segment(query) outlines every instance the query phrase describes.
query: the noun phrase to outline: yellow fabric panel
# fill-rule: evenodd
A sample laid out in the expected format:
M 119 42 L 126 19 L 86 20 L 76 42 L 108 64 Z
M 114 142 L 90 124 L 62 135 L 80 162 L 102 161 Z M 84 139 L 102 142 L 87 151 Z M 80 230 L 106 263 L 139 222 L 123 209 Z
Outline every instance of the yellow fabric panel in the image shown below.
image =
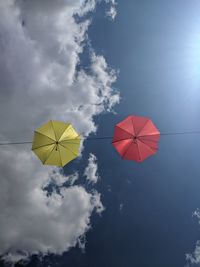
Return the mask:
M 63 166 L 65 165 L 72 160 L 77 157 L 76 155 L 69 150 L 65 148 L 61 145 L 58 145 L 61 157 L 62 165 Z
M 61 158 L 58 146 L 56 151 L 56 146 L 55 144 L 52 152 L 51 152 L 45 161 L 44 164 L 49 165 L 54 165 L 59 166 L 61 167 L 62 165 Z
M 43 163 L 44 165 L 44 163 L 48 157 L 49 155 L 52 151 L 55 146 L 54 143 L 53 145 L 49 145 L 34 149 L 33 150 L 34 152 Z
M 60 146 L 61 145 L 70 151 L 75 155 L 78 156 L 79 153 L 80 141 L 79 139 L 79 143 L 72 142 L 74 141 L 73 139 L 70 143 L 69 141 L 67 142 L 64 141 L 60 142 Z
M 69 123 L 66 123 L 58 121 L 52 121 L 53 128 L 55 133 L 56 138 L 57 142 L 59 140 L 61 136 L 64 132 L 70 125 Z
M 50 121 L 48 122 L 35 130 L 35 131 L 40 133 L 54 140 L 55 142 L 56 140 L 56 138 L 55 133 L 53 127 L 52 121 Z
M 40 133 L 36 132 L 35 131 L 34 135 L 32 147 L 32 150 L 43 146 L 53 144 L 54 142 L 53 140 L 46 136 Z
M 73 129 L 72 125 L 70 125 L 63 133 L 61 136 L 59 141 L 67 140 L 71 139 L 75 139 L 78 135 L 76 131 Z
M 58 142 L 61 144 L 68 144 L 72 143 L 75 144 L 79 144 L 80 146 L 80 140 L 81 142 L 80 136 L 75 137 L 77 138 L 72 139 L 68 139 L 60 141 Z

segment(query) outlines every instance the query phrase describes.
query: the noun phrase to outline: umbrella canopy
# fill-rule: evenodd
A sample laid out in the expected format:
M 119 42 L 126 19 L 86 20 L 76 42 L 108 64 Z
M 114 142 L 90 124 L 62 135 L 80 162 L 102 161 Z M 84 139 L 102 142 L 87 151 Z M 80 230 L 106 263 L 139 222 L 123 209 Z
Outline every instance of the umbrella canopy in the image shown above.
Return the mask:
M 123 159 L 132 160 L 139 162 L 143 161 L 148 157 L 156 153 L 158 146 L 158 142 L 160 137 L 160 133 L 153 123 L 150 119 L 146 117 L 134 116 L 128 116 L 127 118 L 117 124 L 116 125 L 114 131 L 114 136 L 112 142 L 113 145 L 117 151 Z
M 74 129 L 70 123 L 66 123 L 58 121 L 51 120 L 39 128 L 35 130 L 33 140 L 32 149 L 34 152 L 42 162 L 44 164 L 48 165 L 63 166 L 78 156 L 79 152 L 80 142 L 80 137 Z

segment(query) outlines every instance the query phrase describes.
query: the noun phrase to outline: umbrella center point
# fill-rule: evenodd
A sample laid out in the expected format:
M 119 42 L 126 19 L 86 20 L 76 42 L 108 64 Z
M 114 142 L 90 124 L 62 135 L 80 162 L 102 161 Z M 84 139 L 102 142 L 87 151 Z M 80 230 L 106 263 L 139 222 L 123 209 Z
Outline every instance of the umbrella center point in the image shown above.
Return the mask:
M 56 141 L 56 145 L 58 145 L 58 141 Z
M 133 138 L 133 142 L 136 143 L 137 143 L 137 136 L 134 136 Z

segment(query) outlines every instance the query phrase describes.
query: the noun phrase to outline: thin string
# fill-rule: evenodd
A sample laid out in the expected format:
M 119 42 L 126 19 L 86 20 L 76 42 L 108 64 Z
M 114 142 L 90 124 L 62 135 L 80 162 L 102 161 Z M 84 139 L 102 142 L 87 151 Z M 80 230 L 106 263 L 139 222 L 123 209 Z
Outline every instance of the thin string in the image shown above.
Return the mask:
M 200 131 L 194 131 L 192 132 L 179 132 L 169 133 L 171 132 L 167 133 L 161 133 L 159 134 L 163 136 L 174 135 L 179 135 L 196 134 L 200 134 Z M 90 138 L 85 137 L 85 139 L 83 138 L 80 139 L 82 140 L 92 141 L 95 140 L 108 140 L 114 138 L 110 136 L 106 136 L 104 137 L 88 137 Z M 33 142 L 29 141 L 24 141 L 26 142 L 6 142 L 0 143 L 0 146 L 7 145 L 17 145 L 26 144 L 30 144 Z M 68 141 L 70 140 L 69 138 Z M 72 140 L 74 140 L 73 138 Z
M 0 143 L 0 146 L 7 145 L 18 145 L 25 144 L 29 144 L 33 143 L 30 141 L 26 141 L 28 142 L 6 142 Z M 92 140 L 90 141 L 95 140 L 102 140 L 107 139 L 111 139 L 114 137 L 96 137 L 92 138 L 82 138 L 79 140 L 90 140 L 88 141 Z M 71 140 L 75 140 L 76 139 L 71 139 Z M 70 141 L 70 140 L 69 138 L 68 141 Z
M 100 140 L 111 139 L 114 137 L 90 137 L 92 138 L 87 138 L 85 139 L 90 141 L 91 139 L 91 141 L 94 140 Z M 84 140 L 83 138 L 82 140 Z
M 179 135 L 192 134 L 200 134 L 200 131 L 194 131 L 192 132 L 182 132 L 168 133 L 160 133 L 160 135 Z
M 17 145 L 20 144 L 18 145 L 23 144 L 29 144 L 33 142 L 3 142 L 5 143 L 0 143 L 0 145 L 3 145 L 1 146 L 6 145 Z

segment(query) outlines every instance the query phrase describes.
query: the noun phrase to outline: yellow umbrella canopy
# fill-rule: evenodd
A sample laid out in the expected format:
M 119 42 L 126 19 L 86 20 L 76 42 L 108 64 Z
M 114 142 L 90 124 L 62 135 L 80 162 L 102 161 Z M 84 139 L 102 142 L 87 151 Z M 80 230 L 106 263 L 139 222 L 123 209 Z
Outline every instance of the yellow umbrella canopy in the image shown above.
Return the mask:
M 43 164 L 50 165 L 58 166 L 62 167 L 72 160 L 77 157 L 79 153 L 80 141 L 80 137 L 74 129 L 70 123 L 66 123 L 58 121 L 51 120 L 35 130 L 33 140 L 32 149 L 34 152 L 42 162 Z

